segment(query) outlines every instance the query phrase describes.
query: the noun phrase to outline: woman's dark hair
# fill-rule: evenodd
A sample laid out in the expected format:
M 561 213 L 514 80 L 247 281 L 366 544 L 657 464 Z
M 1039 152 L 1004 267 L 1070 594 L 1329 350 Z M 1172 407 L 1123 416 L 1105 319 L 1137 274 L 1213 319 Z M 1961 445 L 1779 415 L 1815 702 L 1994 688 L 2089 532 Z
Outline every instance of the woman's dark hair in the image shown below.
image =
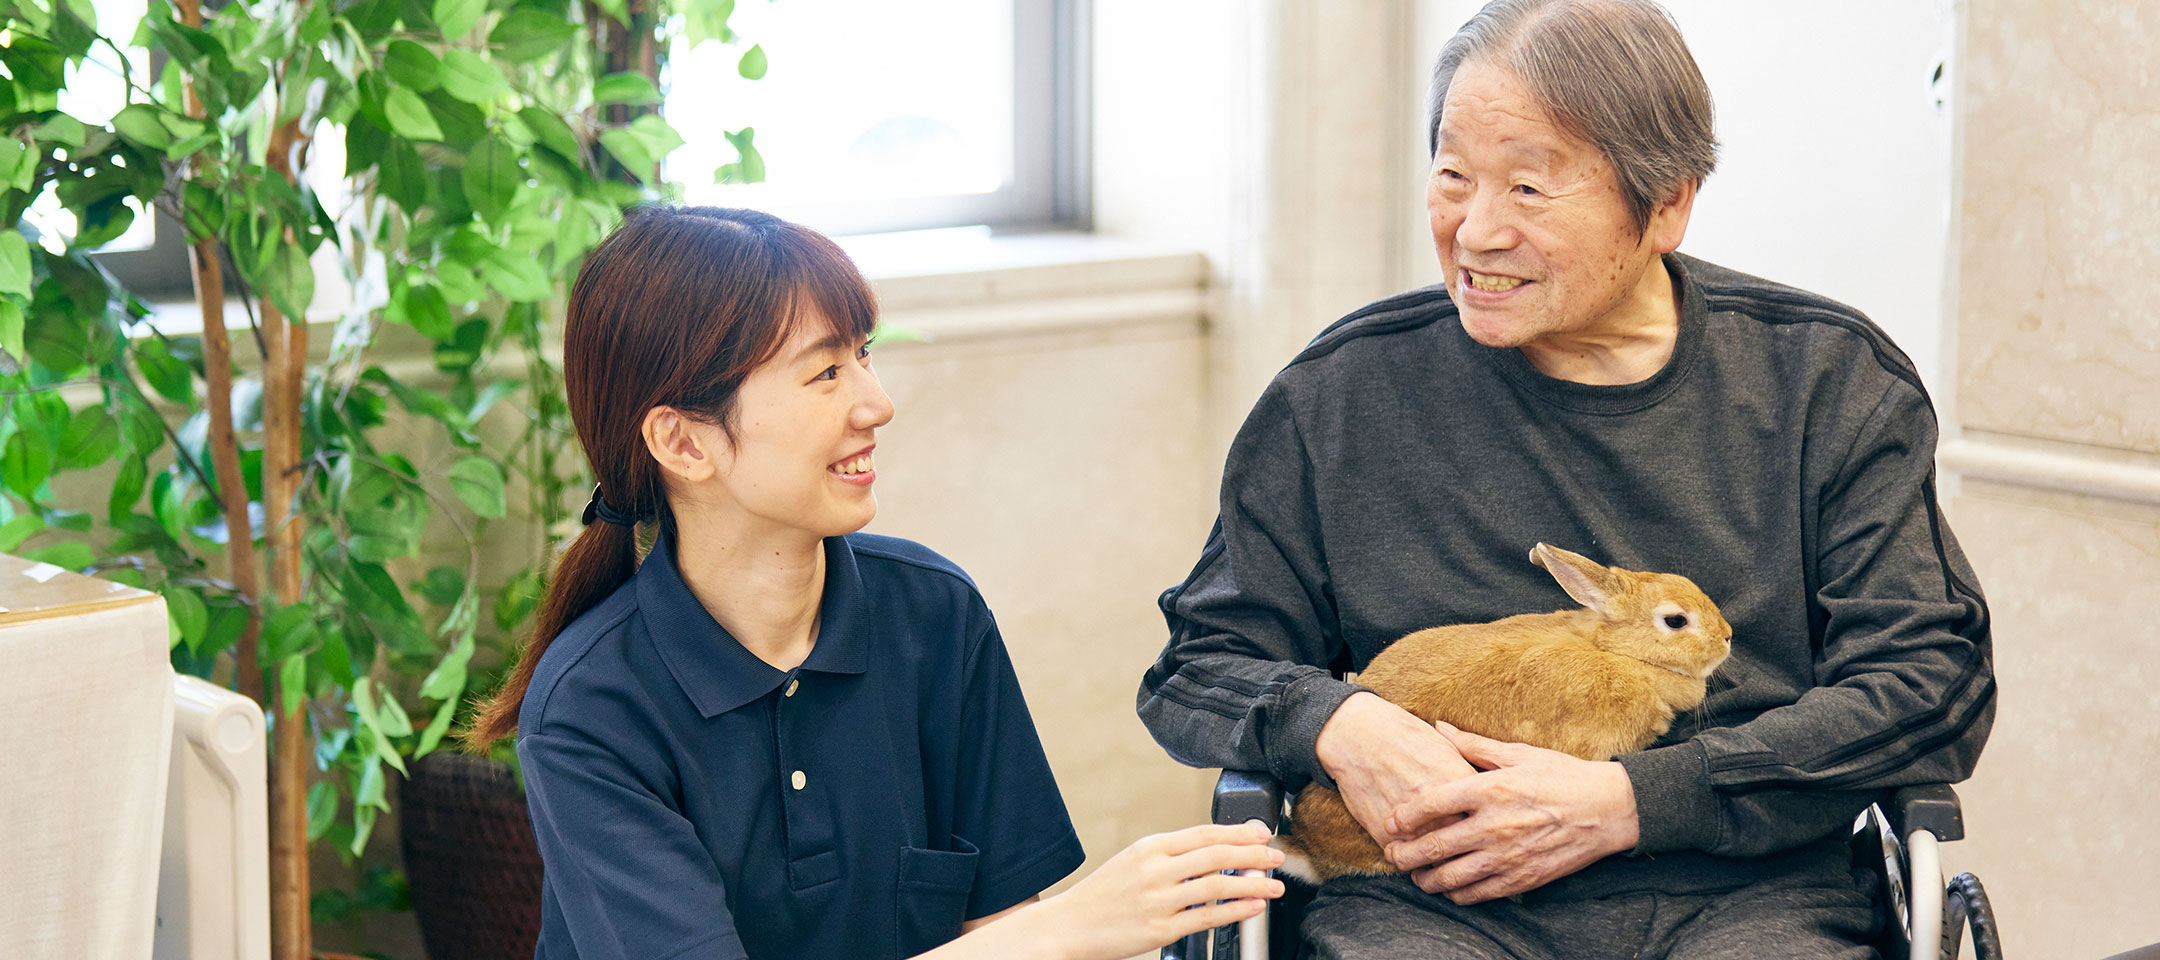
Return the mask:
M 674 527 L 661 474 L 641 435 L 647 411 L 662 404 L 719 427 L 730 435 L 737 390 L 749 374 L 775 356 L 813 307 L 840 336 L 867 338 L 877 316 L 874 296 L 855 265 L 835 243 L 814 231 L 755 210 L 657 205 L 635 210 L 588 257 L 570 293 L 564 332 L 564 376 L 569 410 L 602 496 L 614 512 L 656 524 L 664 534 Z M 521 704 L 542 653 L 563 629 L 627 582 L 638 567 L 636 529 L 602 521 L 585 527 L 568 546 L 549 584 L 536 628 L 504 686 L 481 708 L 464 738 L 469 749 L 480 751 L 516 731 Z

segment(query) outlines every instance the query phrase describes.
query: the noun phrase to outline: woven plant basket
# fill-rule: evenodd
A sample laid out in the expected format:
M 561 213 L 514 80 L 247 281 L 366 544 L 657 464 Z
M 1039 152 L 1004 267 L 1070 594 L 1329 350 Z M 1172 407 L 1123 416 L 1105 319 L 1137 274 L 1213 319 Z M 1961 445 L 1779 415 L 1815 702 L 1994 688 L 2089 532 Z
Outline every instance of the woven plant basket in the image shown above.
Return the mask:
M 401 840 L 413 904 L 429 960 L 531 960 L 540 926 L 542 863 L 531 830 L 525 798 L 510 768 L 500 762 L 450 751 L 436 751 L 416 761 L 401 789 Z

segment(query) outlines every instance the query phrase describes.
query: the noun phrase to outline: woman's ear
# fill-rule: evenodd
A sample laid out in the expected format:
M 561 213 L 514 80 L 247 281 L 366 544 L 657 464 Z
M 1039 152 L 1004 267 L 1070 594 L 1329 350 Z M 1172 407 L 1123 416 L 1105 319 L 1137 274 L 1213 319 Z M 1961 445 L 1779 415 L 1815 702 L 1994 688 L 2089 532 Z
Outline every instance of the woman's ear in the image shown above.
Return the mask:
M 655 406 L 648 411 L 641 425 L 642 438 L 649 452 L 665 474 L 683 482 L 696 483 L 711 479 L 725 467 L 721 459 L 725 454 L 716 428 L 686 416 L 674 407 Z

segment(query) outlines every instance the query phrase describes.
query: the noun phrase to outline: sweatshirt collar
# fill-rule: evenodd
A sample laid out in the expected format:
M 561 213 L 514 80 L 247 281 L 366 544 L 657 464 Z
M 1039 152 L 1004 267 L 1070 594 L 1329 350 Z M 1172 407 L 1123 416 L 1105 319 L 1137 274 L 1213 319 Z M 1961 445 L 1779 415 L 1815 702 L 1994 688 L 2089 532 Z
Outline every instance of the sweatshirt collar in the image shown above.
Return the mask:
M 1612 415 L 1632 413 L 1655 405 L 1680 384 L 1699 357 L 1708 316 L 1706 296 L 1692 274 L 1693 258 L 1671 253 L 1662 260 L 1675 281 L 1679 325 L 1671 357 L 1657 373 L 1637 383 L 1614 385 L 1585 384 L 1551 377 L 1538 370 L 1519 349 L 1487 347 L 1469 339 L 1468 334 L 1456 328 L 1473 349 L 1520 388 L 1558 406 L 1581 413 Z

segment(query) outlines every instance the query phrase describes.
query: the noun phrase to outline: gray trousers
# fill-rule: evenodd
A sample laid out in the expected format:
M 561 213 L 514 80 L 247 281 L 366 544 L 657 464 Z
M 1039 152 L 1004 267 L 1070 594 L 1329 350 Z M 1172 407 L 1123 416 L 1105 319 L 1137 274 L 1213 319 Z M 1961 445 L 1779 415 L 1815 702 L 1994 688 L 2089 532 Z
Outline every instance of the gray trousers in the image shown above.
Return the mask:
M 1876 934 L 1871 874 L 1847 871 L 1809 871 L 1721 891 L 1684 893 L 1624 892 L 1585 898 L 1532 894 L 1466 907 L 1416 889 L 1406 876 L 1338 879 L 1324 886 L 1308 908 L 1301 931 L 1313 956 L 1335 960 L 1662 960 L 1872 960 L 1878 953 L 1864 944 Z

